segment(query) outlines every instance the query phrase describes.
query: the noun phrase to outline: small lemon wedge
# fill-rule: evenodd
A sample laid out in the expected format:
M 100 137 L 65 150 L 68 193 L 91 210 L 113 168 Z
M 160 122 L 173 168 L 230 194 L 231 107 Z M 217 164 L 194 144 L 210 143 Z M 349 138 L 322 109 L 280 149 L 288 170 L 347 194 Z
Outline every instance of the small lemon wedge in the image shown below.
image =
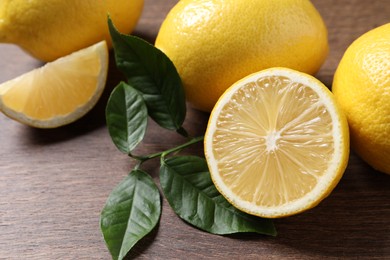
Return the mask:
M 65 125 L 75 121 L 83 116 L 92 109 L 99 99 L 104 89 L 106 82 L 108 67 L 108 50 L 106 42 L 103 41 L 96 44 L 56 60 L 4 83 L 0 84 L 0 110 L 6 115 L 24 124 L 39 128 L 53 128 Z
M 219 191 L 237 208 L 250 214 L 270 218 L 284 217 L 302 212 L 315 206 L 330 193 L 340 180 L 348 163 L 349 153 L 349 133 L 346 118 L 334 100 L 332 93 L 320 81 L 309 75 L 286 68 L 271 68 L 248 76 L 234 84 L 223 94 L 212 111 L 205 136 L 205 153 L 212 179 Z

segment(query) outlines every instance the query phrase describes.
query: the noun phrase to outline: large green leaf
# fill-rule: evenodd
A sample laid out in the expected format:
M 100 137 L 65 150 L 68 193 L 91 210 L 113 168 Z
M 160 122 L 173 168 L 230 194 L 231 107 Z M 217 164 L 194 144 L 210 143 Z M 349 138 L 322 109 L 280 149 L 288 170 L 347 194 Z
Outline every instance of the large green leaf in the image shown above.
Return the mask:
M 181 80 L 174 65 L 166 55 L 149 43 L 140 38 L 134 36 L 122 34 L 116 30 L 110 18 L 108 22 L 115 53 L 115 57 L 117 66 L 124 74 L 131 85 L 141 92 L 148 108 L 148 112 L 152 119 L 156 121 L 162 127 L 172 130 L 176 130 L 181 129 L 186 113 L 186 107 L 184 91 Z
M 133 170 L 111 193 L 102 211 L 100 222 L 102 232 L 107 246 L 114 260 L 115 259 L 123 259 L 130 250 L 137 242 L 151 231 L 155 227 L 159 220 L 161 212 L 160 194 L 157 187 L 150 176 L 144 172 L 139 170 Z
M 113 91 L 111 94 L 106 107 L 106 119 L 109 132 L 114 143 L 120 151 L 129 154 L 142 140 L 145 134 L 147 126 L 147 109 L 144 100 L 137 90 L 123 82 L 121 82 Z
M 269 235 L 276 235 L 276 231 L 271 220 L 259 218 L 242 212 L 231 205 L 216 189 L 211 179 L 206 162 L 203 158 L 192 156 L 181 156 L 163 160 L 160 172 L 160 181 L 164 194 L 172 208 L 182 219 L 203 230 L 217 234 L 228 234 L 240 232 L 254 232 Z

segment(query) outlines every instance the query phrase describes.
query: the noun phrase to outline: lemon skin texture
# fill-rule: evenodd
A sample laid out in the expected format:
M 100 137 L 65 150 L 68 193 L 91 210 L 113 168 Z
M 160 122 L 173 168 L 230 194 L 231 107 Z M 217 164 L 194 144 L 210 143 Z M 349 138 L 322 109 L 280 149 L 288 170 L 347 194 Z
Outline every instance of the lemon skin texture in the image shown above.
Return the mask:
M 5 0 L 0 2 L 0 42 L 17 44 L 28 53 L 40 60 L 48 62 L 94 44 L 103 40 L 107 42 L 109 47 L 111 47 L 111 39 L 109 33 L 107 22 L 108 14 L 111 17 L 118 30 L 124 33 L 130 33 L 136 25 L 141 15 L 144 1 L 140 0 L 69 0 L 65 1 L 61 0 Z
M 236 81 L 252 73 L 268 68 L 277 66 L 290 68 L 311 74 L 316 73 L 326 58 L 328 51 L 327 29 L 320 15 L 310 1 L 302 0 L 249 0 L 245 1 L 229 0 L 181 0 L 168 14 L 159 31 L 155 44 L 159 48 L 171 59 L 178 70 L 184 84 L 187 99 L 194 107 L 204 111 L 210 111 L 224 91 Z
M 372 30 L 364 34 L 357 39 L 348 47 L 341 60 L 336 71 L 332 88 L 337 100 L 345 112 L 347 116 L 351 134 L 351 144 L 354 151 L 365 161 L 375 169 L 385 173 L 390 174 L 390 64 L 390 22 Z

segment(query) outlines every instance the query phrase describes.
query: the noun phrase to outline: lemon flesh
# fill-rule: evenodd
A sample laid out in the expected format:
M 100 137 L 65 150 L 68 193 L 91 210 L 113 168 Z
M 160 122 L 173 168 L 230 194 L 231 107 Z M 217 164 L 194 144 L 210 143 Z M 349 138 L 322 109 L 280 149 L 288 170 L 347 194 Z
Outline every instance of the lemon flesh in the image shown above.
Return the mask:
M 12 118 L 20 122 L 34 127 L 43 128 L 52 128 L 64 125 L 72 122 L 78 119 L 84 115 L 96 104 L 104 89 L 106 81 L 108 66 L 108 49 L 105 40 L 94 45 L 59 59 L 4 83 L 0 85 L 0 111 Z
M 284 68 L 276 68 L 253 74 L 236 83 L 224 93 L 217 103 L 211 114 L 205 137 L 205 153 L 213 181 L 220 192 L 236 207 L 248 213 L 269 218 L 287 216 L 301 212 L 316 205 L 331 192 L 342 176 L 348 162 L 349 148 L 349 139 L 347 123 L 344 115 L 338 108 L 330 91 L 317 80 L 308 75 Z

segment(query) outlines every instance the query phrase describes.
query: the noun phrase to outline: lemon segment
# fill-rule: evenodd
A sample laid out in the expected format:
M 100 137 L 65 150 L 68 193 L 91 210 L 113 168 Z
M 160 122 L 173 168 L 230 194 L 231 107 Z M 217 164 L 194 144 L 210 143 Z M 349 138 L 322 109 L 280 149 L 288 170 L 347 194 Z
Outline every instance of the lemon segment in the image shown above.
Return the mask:
M 349 148 L 349 139 L 348 128 L 345 116 L 339 109 L 331 93 L 321 82 L 306 74 L 283 68 L 274 68 L 255 73 L 237 82 L 223 94 L 212 111 L 205 136 L 205 153 L 212 178 L 217 188 L 233 205 L 247 213 L 270 218 L 281 217 L 299 213 L 316 205 L 333 190 L 343 174 L 348 162 Z
M 59 59 L 4 83 L 0 85 L 0 110 L 8 116 L 22 123 L 32 126 L 42 128 L 51 128 L 56 127 L 70 123 L 78 119 L 84 115 L 96 104 L 104 89 L 106 81 L 108 66 L 108 50 L 105 40 L 90 47 L 81 50 Z

